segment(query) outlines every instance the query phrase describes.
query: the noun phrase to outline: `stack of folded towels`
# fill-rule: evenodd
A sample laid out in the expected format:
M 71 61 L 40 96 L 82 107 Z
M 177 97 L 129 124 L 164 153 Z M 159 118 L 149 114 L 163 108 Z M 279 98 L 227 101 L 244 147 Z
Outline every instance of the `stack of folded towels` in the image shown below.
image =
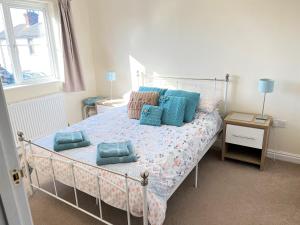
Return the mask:
M 121 142 L 107 143 L 103 142 L 97 145 L 97 157 L 96 161 L 97 165 L 115 164 L 120 163 L 125 163 L 136 162 L 137 160 L 136 154 L 134 152 L 133 147 L 131 141 L 125 141 Z
M 91 144 L 89 139 L 85 132 L 83 131 L 75 131 L 71 132 L 59 132 L 55 134 L 54 141 L 54 150 L 58 152 L 61 151 L 69 149 L 85 147 L 90 145 Z

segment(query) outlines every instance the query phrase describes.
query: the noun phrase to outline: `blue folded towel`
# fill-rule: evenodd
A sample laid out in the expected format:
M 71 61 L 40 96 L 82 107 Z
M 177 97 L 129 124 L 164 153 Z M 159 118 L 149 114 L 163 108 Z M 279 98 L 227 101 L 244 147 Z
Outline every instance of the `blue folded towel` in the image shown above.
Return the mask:
M 80 131 L 83 139 L 81 142 L 77 142 L 71 143 L 60 144 L 54 141 L 54 147 L 53 147 L 56 152 L 57 150 L 57 152 L 69 149 L 79 148 L 89 146 L 91 144 L 89 139 L 87 135 L 84 131 Z
M 96 96 L 94 97 L 89 97 L 85 99 L 81 102 L 83 102 L 83 105 L 88 106 L 95 106 L 96 102 L 99 100 L 104 99 L 104 98 L 100 96 Z
M 137 157 L 133 150 L 133 147 L 131 142 L 130 141 L 128 145 L 129 155 L 125 156 L 117 157 L 107 157 L 105 158 L 100 155 L 101 150 L 98 147 L 97 150 L 96 164 L 100 166 L 103 165 L 111 164 L 124 163 L 136 162 L 137 161 Z
M 108 143 L 103 142 L 99 144 L 98 144 L 97 148 L 99 149 L 99 153 L 102 158 L 113 157 L 117 157 L 128 156 L 129 154 L 129 147 L 127 146 L 131 145 L 131 142 L 129 141 L 122 141 L 124 142 L 120 142 Z
M 83 140 L 82 132 L 80 131 L 75 131 L 73 132 L 59 132 L 55 134 L 55 143 L 59 144 L 63 144 L 72 143 L 82 142 Z

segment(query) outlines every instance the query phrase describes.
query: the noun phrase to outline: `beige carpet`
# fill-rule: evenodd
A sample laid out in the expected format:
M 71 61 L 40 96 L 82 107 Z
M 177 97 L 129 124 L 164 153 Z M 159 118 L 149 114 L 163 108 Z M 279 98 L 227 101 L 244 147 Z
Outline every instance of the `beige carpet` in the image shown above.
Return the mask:
M 193 188 L 194 172 L 190 175 L 175 193 L 173 197 L 169 200 L 166 218 L 164 225 L 300 225 L 300 165 L 277 161 L 267 160 L 265 171 L 260 171 L 254 166 L 227 160 L 223 163 L 220 159 L 220 152 L 211 150 L 201 161 L 199 165 L 199 185 L 198 189 Z M 30 199 L 30 204 L 35 225 L 98 225 L 103 224 L 96 220 L 40 192 L 36 192 Z M 111 218 L 111 222 L 115 224 L 122 225 L 126 224 L 126 215 L 124 212 L 108 206 L 104 206 L 104 217 Z M 92 212 L 97 212 L 97 207 L 95 203 L 95 199 L 80 192 L 80 205 L 88 209 Z M 60 195 L 67 199 L 73 199 L 72 189 L 66 187 L 61 185 L 59 189 Z M 133 218 L 133 224 L 142 224 L 141 219 Z

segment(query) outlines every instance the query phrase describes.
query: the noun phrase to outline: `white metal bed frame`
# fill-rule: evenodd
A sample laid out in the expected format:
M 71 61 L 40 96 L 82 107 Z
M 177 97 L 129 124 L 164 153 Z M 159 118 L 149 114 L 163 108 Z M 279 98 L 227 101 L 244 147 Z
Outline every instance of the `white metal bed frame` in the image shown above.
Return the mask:
M 103 167 L 95 166 L 80 161 L 80 163 L 111 173 L 124 178 L 125 185 L 125 189 L 97 174 L 91 172 L 69 160 L 76 161 L 61 154 L 57 153 L 35 144 L 25 138 L 23 132 L 19 131 L 17 135 L 19 140 L 25 167 L 25 176 L 27 179 L 30 195 L 33 195 L 33 189 L 39 190 L 49 195 L 86 214 L 107 225 L 114 225 L 103 218 L 101 199 L 101 189 L 100 180 L 108 182 L 120 190 L 125 194 L 126 198 L 127 224 L 131 225 L 130 213 L 128 179 L 141 184 L 142 189 L 143 199 L 143 225 L 148 225 L 148 213 L 147 192 L 148 178 L 149 174 L 146 170 L 140 174 L 141 178 L 132 177 Z M 75 175 L 74 174 L 74 168 L 84 170 L 94 176 L 97 181 L 98 189 L 98 194 L 96 201 L 99 207 L 99 217 L 78 206 L 78 200 Z M 56 160 L 66 164 L 71 168 L 74 194 L 75 200 L 75 204 L 72 203 L 58 196 L 54 168 L 52 163 Z M 33 170 L 35 174 L 37 184 L 33 183 L 30 171 L 27 150 L 27 145 L 29 148 L 29 152 L 34 161 L 35 158 L 43 158 L 49 160 L 51 167 L 52 181 L 54 189 L 54 194 L 40 186 L 38 171 L 33 166 Z M 190 78 L 178 77 L 160 76 L 155 78 L 177 80 L 177 85 L 180 80 L 202 81 L 225 82 L 224 99 L 224 113 L 227 113 L 227 106 L 228 102 L 227 99 L 229 80 L 229 74 L 226 75 L 224 79 L 210 78 Z M 168 198 L 168 200 L 195 167 L 195 186 L 197 189 L 198 183 L 198 166 L 199 162 L 205 154 L 215 142 L 219 134 L 222 130 L 222 127 L 219 132 L 213 137 L 202 152 L 201 156 L 191 168 L 173 188 Z M 51 153 L 50 157 L 36 154 L 32 154 L 32 145 L 42 149 Z M 55 154 L 66 158 L 66 160 L 56 159 Z M 141 74 L 137 70 L 137 78 L 141 79 Z M 142 78 L 144 84 L 145 79 L 144 74 Z

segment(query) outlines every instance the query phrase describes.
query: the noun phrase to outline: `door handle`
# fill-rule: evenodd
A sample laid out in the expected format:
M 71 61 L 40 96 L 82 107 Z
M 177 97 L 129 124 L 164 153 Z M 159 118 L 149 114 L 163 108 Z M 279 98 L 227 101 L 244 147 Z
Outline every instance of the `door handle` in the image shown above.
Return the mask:
M 246 139 L 251 140 L 257 140 L 255 138 L 251 137 L 244 136 L 238 135 L 233 134 L 232 136 L 238 138 Z

